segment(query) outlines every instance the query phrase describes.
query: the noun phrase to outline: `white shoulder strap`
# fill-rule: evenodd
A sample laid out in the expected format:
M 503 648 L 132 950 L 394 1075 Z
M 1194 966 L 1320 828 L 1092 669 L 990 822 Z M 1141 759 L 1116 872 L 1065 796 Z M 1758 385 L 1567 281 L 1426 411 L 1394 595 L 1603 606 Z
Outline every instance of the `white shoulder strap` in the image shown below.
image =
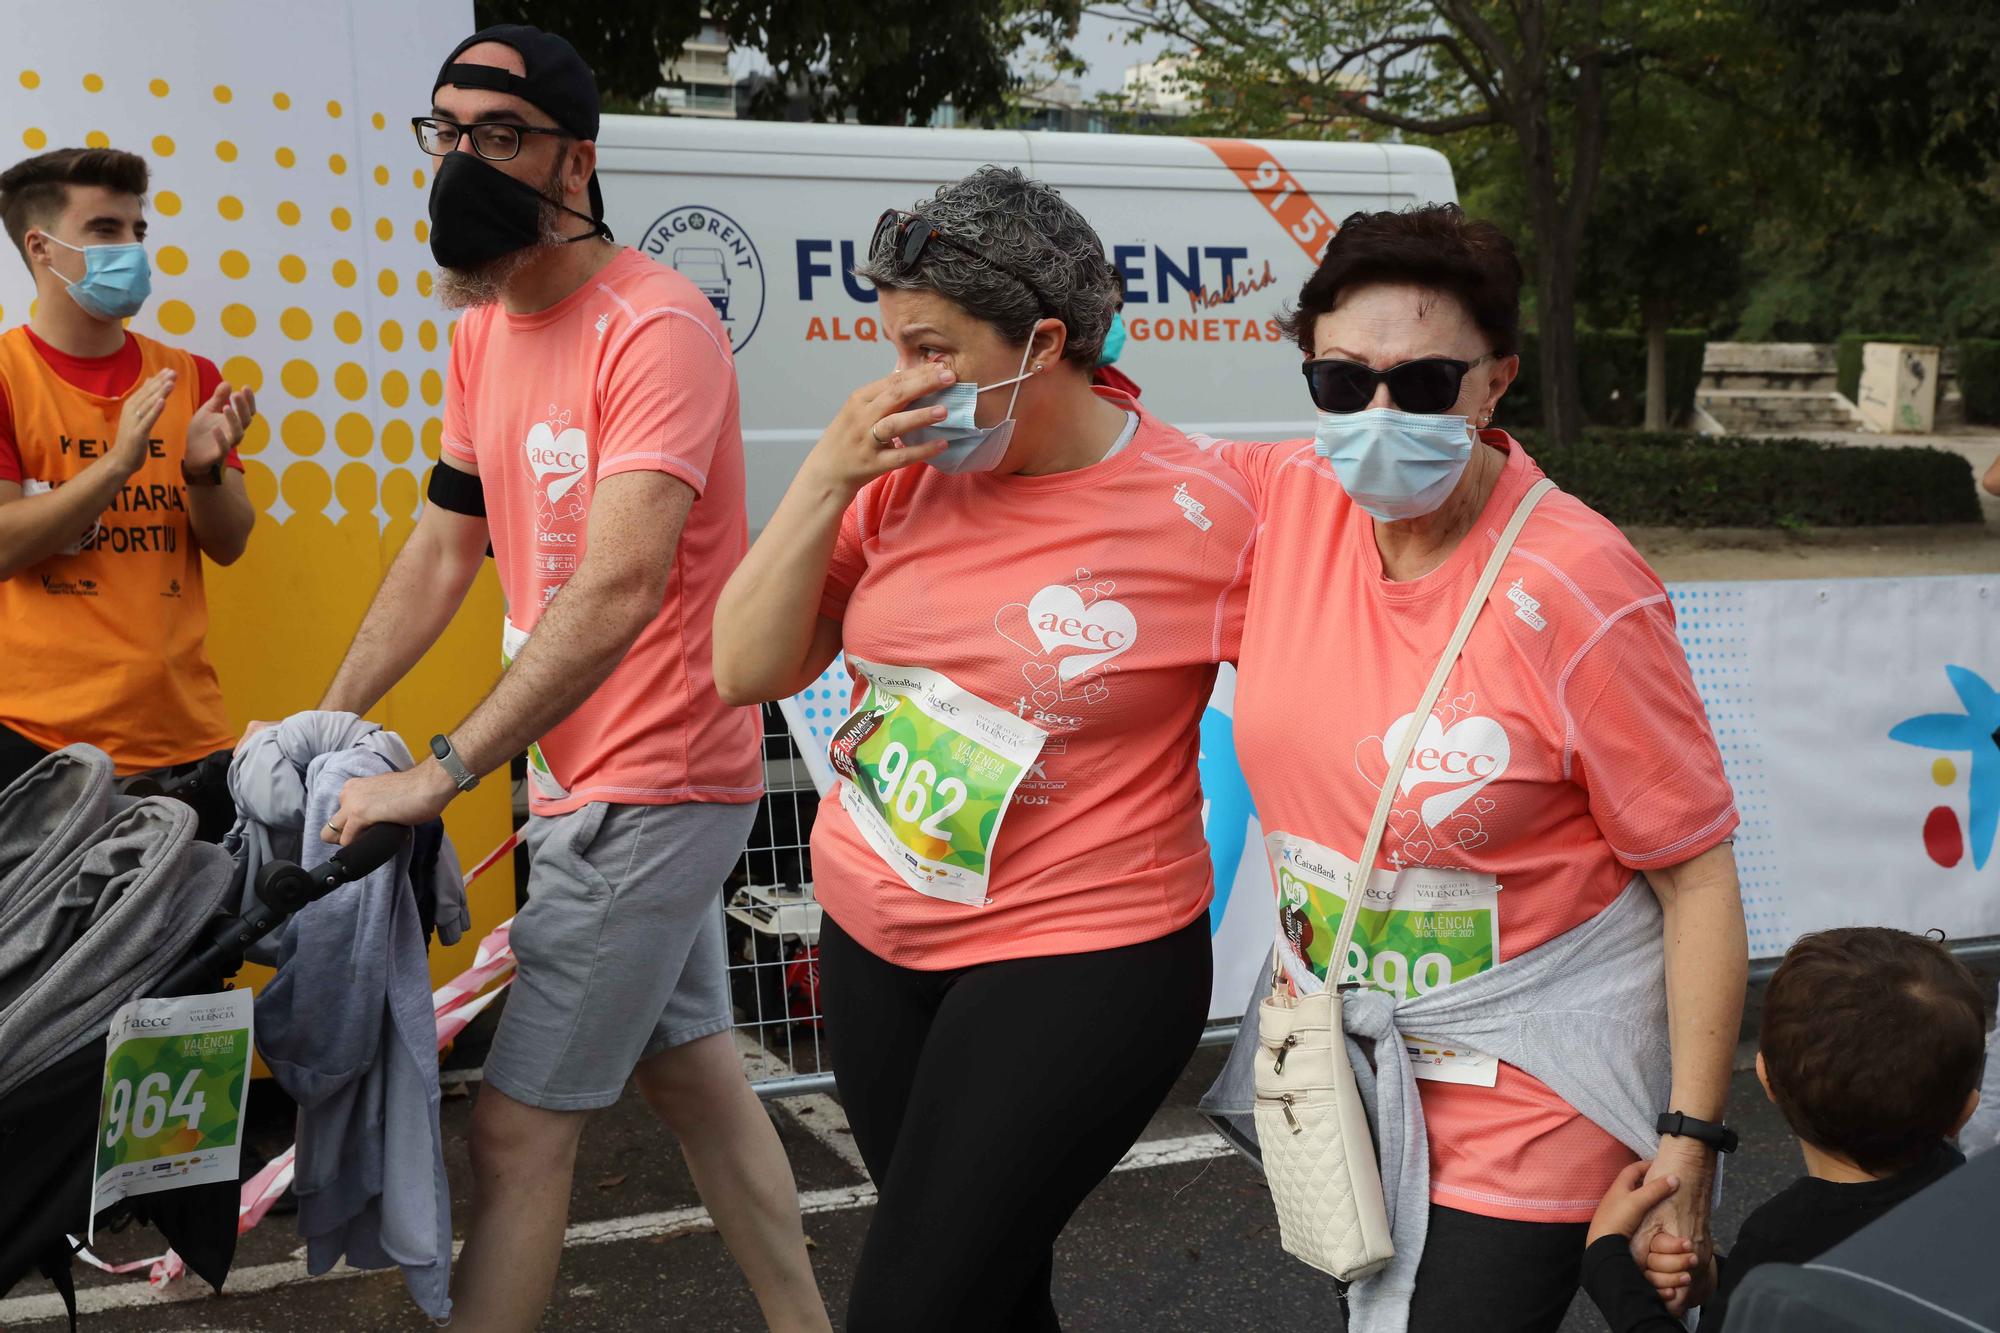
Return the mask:
M 1401 780 L 1414 751 L 1425 718 L 1431 713 L 1520 533 L 1539 501 L 1557 487 L 1546 477 L 1534 485 L 1521 500 L 1501 535 L 1397 746 L 1359 857 L 1355 880 L 1350 884 L 1340 929 L 1329 959 L 1329 984 L 1336 984 L 1360 913 L 1358 909 L 1373 868 Z M 1284 976 L 1280 954 L 1283 930 L 1274 944 L 1273 987 L 1277 990 Z

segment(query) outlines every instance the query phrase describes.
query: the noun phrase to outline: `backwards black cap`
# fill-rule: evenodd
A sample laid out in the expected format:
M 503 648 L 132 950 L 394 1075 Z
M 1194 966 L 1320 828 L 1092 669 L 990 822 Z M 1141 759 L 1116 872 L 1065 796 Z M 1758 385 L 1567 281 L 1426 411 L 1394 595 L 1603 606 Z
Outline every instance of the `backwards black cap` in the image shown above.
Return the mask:
M 568 40 L 529 25 L 505 24 L 489 26 L 462 41 L 443 62 L 432 91 L 448 84 L 509 94 L 522 98 L 552 118 L 561 129 L 579 140 L 596 141 L 600 125 L 598 92 L 592 72 Z M 459 56 L 473 46 L 490 41 L 510 47 L 522 57 L 525 76 L 492 66 L 458 63 Z M 597 177 L 594 171 L 588 186 L 592 216 L 601 222 L 605 211 Z

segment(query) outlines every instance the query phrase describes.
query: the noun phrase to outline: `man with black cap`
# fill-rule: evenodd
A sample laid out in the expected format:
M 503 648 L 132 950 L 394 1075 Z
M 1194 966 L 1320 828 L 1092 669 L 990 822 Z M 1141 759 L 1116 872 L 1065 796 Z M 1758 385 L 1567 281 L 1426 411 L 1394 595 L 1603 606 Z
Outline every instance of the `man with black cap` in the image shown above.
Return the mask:
M 486 1065 L 472 1124 L 473 1212 L 452 1290 L 461 1328 L 528 1330 L 538 1322 L 557 1275 L 577 1144 L 588 1111 L 614 1103 L 629 1076 L 680 1143 L 702 1198 L 774 1328 L 829 1328 L 806 1254 L 793 1176 L 769 1119 L 746 1081 L 731 1033 L 718 888 L 743 849 L 762 788 L 757 714 L 723 705 L 711 679 L 710 623 L 717 595 L 746 548 L 744 465 L 731 346 L 708 301 L 682 276 L 612 242 L 595 173 L 598 102 L 592 74 L 565 40 L 530 27 L 506 25 L 476 33 L 448 57 L 433 88 L 431 113 L 413 120 L 420 146 L 435 158 L 431 242 L 446 303 L 467 308 L 453 338 L 442 453 L 419 524 L 389 572 L 320 708 L 360 713 L 375 705 L 438 638 L 467 592 L 490 542 L 508 607 L 503 646 L 507 668 L 488 697 L 412 771 L 349 783 L 323 838 L 347 843 L 371 823 L 420 823 L 522 750 L 531 753 L 530 898 L 511 929 L 518 974 Z

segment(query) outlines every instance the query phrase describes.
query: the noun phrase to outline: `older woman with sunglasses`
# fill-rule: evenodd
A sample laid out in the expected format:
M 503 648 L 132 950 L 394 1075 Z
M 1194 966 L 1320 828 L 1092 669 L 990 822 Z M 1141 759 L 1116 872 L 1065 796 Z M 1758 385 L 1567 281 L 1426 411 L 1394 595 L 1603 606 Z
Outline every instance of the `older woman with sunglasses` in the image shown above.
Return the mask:
M 1663 1228 L 1703 1246 L 1722 1117 L 1745 988 L 1745 929 L 1730 841 L 1738 815 L 1661 583 L 1614 525 L 1560 490 L 1539 498 L 1431 712 L 1413 715 L 1505 527 L 1542 472 L 1516 439 L 1489 425 L 1517 371 L 1520 267 L 1505 235 L 1448 205 L 1349 217 L 1301 292 L 1290 321 L 1319 423 L 1313 440 L 1227 446 L 1263 517 L 1234 705 L 1234 740 L 1279 874 L 1286 987 L 1307 992 L 1334 982 L 1389 991 L 1418 1077 L 1410 1139 L 1428 1148 L 1428 1188 L 1409 1154 L 1385 1165 L 1397 1255 L 1388 1270 L 1351 1288 L 1356 1331 L 1556 1330 L 1577 1287 L 1587 1222 L 1611 1181 L 1639 1154 L 1681 1183 L 1634 1244 Z M 1399 1011 L 1445 1012 L 1434 991 L 1509 972 L 1512 998 L 1493 1026 L 1504 1058 L 1404 1023 Z M 1354 867 L 1386 786 L 1393 798 L 1369 885 L 1370 906 L 1336 969 L 1331 953 Z M 1250 1091 L 1232 1076 L 1210 1097 L 1215 1110 L 1247 1112 Z M 1620 977 L 1640 979 L 1627 1007 L 1604 1001 Z M 1387 779 L 1413 727 L 1417 732 L 1400 782 Z
M 822 437 L 717 607 L 713 656 L 719 690 L 734 703 L 779 699 L 810 685 L 838 652 L 855 678 L 851 712 L 829 747 L 838 782 L 822 803 L 812 835 L 825 1012 L 839 1093 L 879 1198 L 851 1291 L 847 1327 L 856 1333 L 1055 1329 L 1053 1244 L 1072 1212 L 1136 1140 L 1190 1056 L 1208 1011 L 1210 871 L 1196 767 L 1200 723 L 1218 661 L 1234 654 L 1255 520 L 1233 472 L 1126 396 L 1090 384 L 1117 301 L 1099 237 L 1052 188 L 992 166 L 945 187 L 913 213 L 885 213 L 860 274 L 874 281 L 899 368 L 851 396 Z

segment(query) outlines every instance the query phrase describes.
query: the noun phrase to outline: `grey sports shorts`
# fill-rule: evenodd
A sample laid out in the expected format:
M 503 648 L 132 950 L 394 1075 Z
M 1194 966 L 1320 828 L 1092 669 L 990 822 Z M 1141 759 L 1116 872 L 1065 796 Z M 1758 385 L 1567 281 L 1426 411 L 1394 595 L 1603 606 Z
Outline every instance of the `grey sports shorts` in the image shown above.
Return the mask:
M 750 804 L 591 805 L 562 816 L 532 818 L 524 835 L 531 854 L 528 902 L 514 920 L 510 936 L 517 970 L 484 1070 L 483 1080 L 516 1101 L 550 1110 L 587 1110 L 613 1104 L 640 1059 L 727 1029 L 732 1021 L 721 914 L 721 886 L 744 847 L 758 807 Z

